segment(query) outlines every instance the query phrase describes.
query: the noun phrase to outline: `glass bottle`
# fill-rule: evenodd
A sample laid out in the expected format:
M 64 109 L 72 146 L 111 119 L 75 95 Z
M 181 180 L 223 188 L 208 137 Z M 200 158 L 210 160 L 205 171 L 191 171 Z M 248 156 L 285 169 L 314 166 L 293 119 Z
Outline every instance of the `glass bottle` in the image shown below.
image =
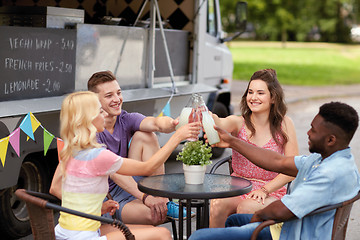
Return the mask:
M 191 114 L 193 109 L 192 107 L 195 96 L 193 95 L 192 95 L 188 102 L 182 110 L 179 117 L 179 123 L 175 128 L 176 130 L 186 124 L 189 123 L 190 114 Z
M 192 107 L 191 112 L 188 119 L 188 123 L 196 122 L 200 121 L 200 114 L 198 110 L 199 106 L 199 95 L 196 93 L 192 95 L 192 99 L 191 103 Z M 190 141 L 197 141 L 198 139 L 198 137 L 194 138 L 190 138 L 186 140 Z
M 198 110 L 200 117 L 201 115 L 201 119 L 204 131 L 206 134 L 209 144 L 212 145 L 221 141 L 220 140 L 218 133 L 214 128 L 215 123 L 214 120 L 210 114 L 206 105 L 201 95 L 200 94 L 198 99 L 199 103 Z

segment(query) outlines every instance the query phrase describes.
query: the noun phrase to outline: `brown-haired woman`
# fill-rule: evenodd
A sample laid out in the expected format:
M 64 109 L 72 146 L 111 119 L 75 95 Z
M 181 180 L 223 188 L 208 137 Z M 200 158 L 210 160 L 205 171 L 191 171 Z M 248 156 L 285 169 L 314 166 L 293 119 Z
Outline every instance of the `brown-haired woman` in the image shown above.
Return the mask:
M 213 114 L 215 124 L 241 139 L 254 145 L 275 151 L 285 155 L 298 155 L 298 147 L 294 125 L 292 121 L 286 114 L 287 108 L 284 99 L 284 94 L 281 86 L 277 78 L 276 71 L 272 69 L 265 69 L 255 72 L 251 77 L 247 88 L 240 103 L 242 115 L 238 116 L 231 115 L 225 118 L 220 118 Z M 233 176 L 243 177 L 252 181 L 253 186 L 252 190 L 249 194 L 231 198 L 212 200 L 210 208 L 210 227 L 224 227 L 227 217 L 234 213 L 252 213 L 268 205 L 272 202 L 282 197 L 286 192 L 284 185 L 294 178 L 268 171 L 258 167 L 250 162 L 244 156 L 233 150 L 232 159 L 232 167 L 234 171 Z

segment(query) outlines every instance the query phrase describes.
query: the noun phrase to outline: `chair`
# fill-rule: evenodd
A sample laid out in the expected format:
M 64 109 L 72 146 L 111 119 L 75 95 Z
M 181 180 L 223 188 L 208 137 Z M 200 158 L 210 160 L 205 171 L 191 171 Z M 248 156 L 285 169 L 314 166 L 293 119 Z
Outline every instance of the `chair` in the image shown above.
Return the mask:
M 136 238 L 134 236 L 127 227 L 127 226 L 120 221 L 116 219 L 112 219 L 88 214 L 62 207 L 58 204 L 60 200 L 53 196 L 48 194 L 36 192 L 31 191 L 23 189 L 16 189 L 15 195 L 26 203 L 26 207 L 28 211 L 32 231 L 34 240 L 55 240 L 55 234 L 54 229 L 55 225 L 54 218 L 54 214 L 53 210 L 56 210 L 83 217 L 99 221 L 103 223 L 107 223 L 119 228 L 123 233 L 127 240 L 133 240 Z
M 218 168 L 225 163 L 228 163 L 229 167 L 228 165 L 230 176 L 233 172 L 232 165 L 232 155 L 228 155 L 230 156 L 227 156 L 221 159 L 214 164 L 212 168 L 211 168 L 209 173 L 213 174 L 214 173 L 215 173 Z
M 355 197 L 347 201 L 338 204 L 327 206 L 322 207 L 312 212 L 307 215 L 308 216 L 324 212 L 330 210 L 336 209 L 332 234 L 332 240 L 345 239 L 347 226 L 349 217 L 353 202 L 357 201 L 360 197 L 360 191 Z M 232 156 L 227 156 L 214 164 L 209 173 L 214 173 L 219 167 L 225 163 L 229 163 L 229 169 L 230 175 L 233 171 L 231 166 L 232 162 Z M 251 240 L 255 240 L 262 229 L 269 226 L 274 224 L 278 222 L 274 220 L 267 220 L 260 224 L 254 231 Z M 290 181 L 287 186 L 288 191 L 291 183 Z
M 341 240 L 345 239 L 346 235 L 347 226 L 352 206 L 354 202 L 360 199 L 360 190 L 357 195 L 351 199 L 337 204 L 326 206 L 321 207 L 306 215 L 305 217 L 313 215 L 318 214 L 331 210 L 336 209 L 333 226 L 331 240 Z M 258 235 L 262 229 L 266 227 L 274 224 L 280 222 L 275 220 L 268 220 L 261 223 L 254 231 L 251 237 L 251 240 L 256 240 Z
M 169 223 L 170 222 L 172 226 L 173 234 L 173 240 L 177 240 L 177 234 L 176 223 L 175 221 L 177 220 L 167 217 L 164 223 L 165 225 L 165 223 Z M 106 197 L 111 200 L 113 200 L 113 199 L 110 193 L 108 192 Z M 116 218 L 115 214 L 111 217 L 114 219 Z

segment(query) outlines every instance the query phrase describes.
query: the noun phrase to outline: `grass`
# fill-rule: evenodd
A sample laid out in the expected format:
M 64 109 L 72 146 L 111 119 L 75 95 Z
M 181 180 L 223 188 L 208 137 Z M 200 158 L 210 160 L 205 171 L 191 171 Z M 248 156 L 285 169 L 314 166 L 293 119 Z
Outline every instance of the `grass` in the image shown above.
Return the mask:
M 251 77 L 252 73 L 260 69 L 268 68 L 272 68 L 277 71 L 278 79 L 282 84 L 293 85 L 311 85 L 315 86 L 328 85 L 339 85 L 360 83 L 360 45 L 352 45 L 321 43 L 287 43 L 284 49 L 280 42 L 241 42 L 239 41 L 228 44 L 233 55 L 234 63 L 234 79 L 247 80 Z

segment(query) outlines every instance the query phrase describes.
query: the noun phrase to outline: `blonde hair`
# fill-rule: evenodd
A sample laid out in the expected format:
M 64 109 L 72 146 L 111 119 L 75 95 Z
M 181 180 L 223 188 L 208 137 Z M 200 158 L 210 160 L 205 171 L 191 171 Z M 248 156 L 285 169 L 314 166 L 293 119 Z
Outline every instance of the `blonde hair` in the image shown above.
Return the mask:
M 68 160 L 82 150 L 101 147 L 102 145 L 97 142 L 96 135 L 97 129 L 91 122 L 97 117 L 100 112 L 100 105 L 98 97 L 95 93 L 88 91 L 80 91 L 68 95 L 63 101 L 60 114 L 60 135 L 65 145 L 60 153 L 60 157 L 62 164 L 62 171 L 64 174 Z

